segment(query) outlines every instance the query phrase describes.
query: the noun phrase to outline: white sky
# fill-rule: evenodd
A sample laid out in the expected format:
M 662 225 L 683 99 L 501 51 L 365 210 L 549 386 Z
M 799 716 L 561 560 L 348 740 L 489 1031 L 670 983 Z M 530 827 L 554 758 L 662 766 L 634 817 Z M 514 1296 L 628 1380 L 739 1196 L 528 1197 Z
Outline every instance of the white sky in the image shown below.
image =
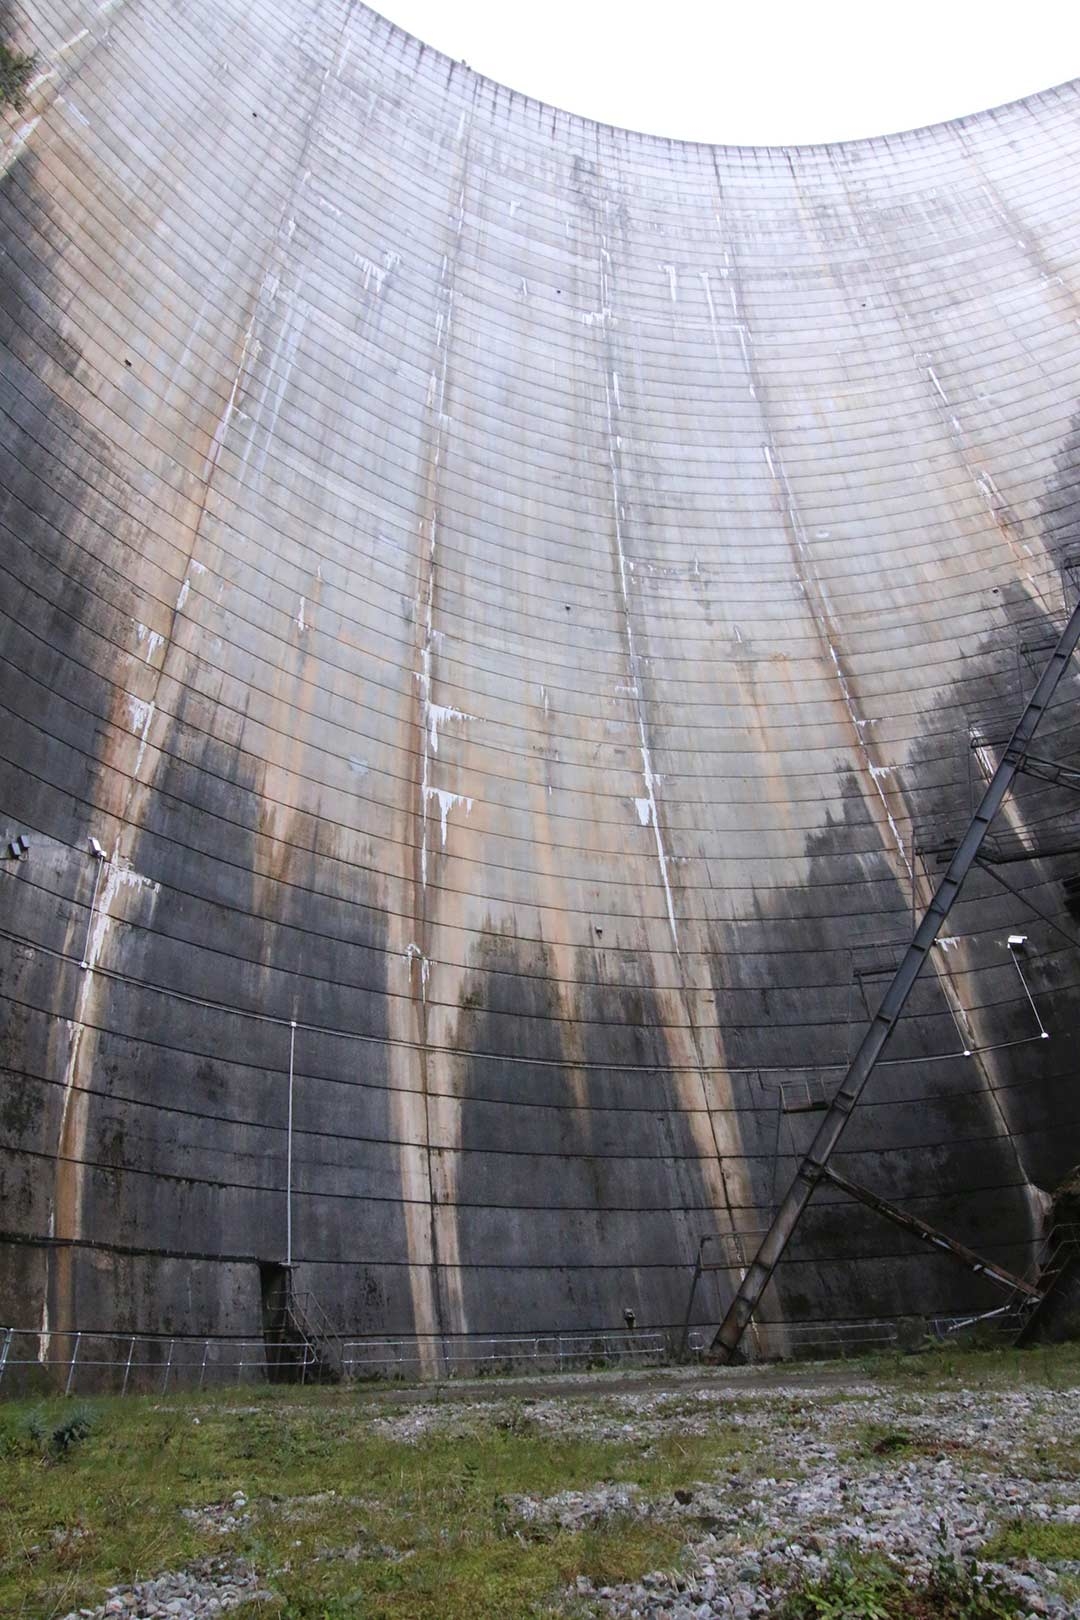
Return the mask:
M 538 0 L 514 5 L 486 0 L 370 0 L 375 8 L 417 37 L 506 85 L 573 112 L 611 123 L 663 135 L 722 143 L 792 143 L 846 139 L 901 130 L 983 109 L 1080 76 L 1080 0 L 713 0 L 662 0 Z

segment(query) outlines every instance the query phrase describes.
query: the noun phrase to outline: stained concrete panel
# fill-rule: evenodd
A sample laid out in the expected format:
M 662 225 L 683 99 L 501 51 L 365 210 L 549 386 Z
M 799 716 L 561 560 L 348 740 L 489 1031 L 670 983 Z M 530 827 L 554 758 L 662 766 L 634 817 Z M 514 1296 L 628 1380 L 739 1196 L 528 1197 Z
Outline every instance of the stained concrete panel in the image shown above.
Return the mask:
M 628 1304 L 645 1327 L 680 1324 L 699 1237 L 760 1230 L 814 1124 L 788 1106 L 834 1085 L 938 872 L 928 851 L 959 832 L 1064 611 L 1063 570 L 1076 543 L 1079 95 L 1075 85 L 951 125 L 842 146 L 769 151 L 677 143 L 589 124 L 480 79 L 354 3 L 24 4 L 11 36 L 41 64 L 26 110 L 6 118 L 0 157 L 0 510 L 7 572 L 0 619 L 0 834 L 30 836 L 30 859 L 4 865 L 0 1322 L 199 1333 L 258 1330 L 258 1263 L 284 1257 L 288 1056 L 294 1056 L 294 1252 L 304 1278 L 349 1331 L 469 1333 L 618 1326 Z M 1071 1044 L 1080 963 L 1063 935 L 976 873 L 843 1146 L 850 1172 L 1013 1267 L 1031 1258 L 1049 1193 L 1080 1156 Z M 982 1284 L 841 1199 L 821 1197 L 766 1299 L 765 1328 L 977 1310 L 993 1301 Z M 1068 846 L 1070 802 L 1058 789 L 1024 783 L 994 830 L 1003 853 Z M 1010 864 L 1009 879 L 1068 931 L 1076 922 L 1074 856 Z M 1069 681 L 1039 746 L 1063 758 L 1075 744 L 1075 680 Z M 1028 932 L 1024 988 L 1003 941 Z M 698 1308 L 715 1314 L 735 1276 L 733 1265 Z

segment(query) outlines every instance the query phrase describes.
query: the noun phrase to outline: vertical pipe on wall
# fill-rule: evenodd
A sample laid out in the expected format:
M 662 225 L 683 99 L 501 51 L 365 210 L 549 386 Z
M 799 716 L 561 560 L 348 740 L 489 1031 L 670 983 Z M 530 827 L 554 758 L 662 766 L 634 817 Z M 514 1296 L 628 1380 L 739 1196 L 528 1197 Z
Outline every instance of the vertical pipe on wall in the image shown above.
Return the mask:
M 292 1019 L 290 1026 L 290 1039 L 288 1085 L 287 1144 L 286 1232 L 286 1266 L 292 1268 L 292 1190 L 293 1168 L 293 1103 L 296 1020 Z

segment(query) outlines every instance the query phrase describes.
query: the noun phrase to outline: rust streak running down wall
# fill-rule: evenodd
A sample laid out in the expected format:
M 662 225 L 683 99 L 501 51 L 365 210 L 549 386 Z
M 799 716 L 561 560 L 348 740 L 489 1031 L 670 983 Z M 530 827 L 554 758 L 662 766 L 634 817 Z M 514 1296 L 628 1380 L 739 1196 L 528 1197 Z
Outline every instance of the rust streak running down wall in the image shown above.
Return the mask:
M 838 1074 L 936 876 L 919 851 L 960 831 L 993 752 L 968 745 L 1008 729 L 1062 610 L 1061 566 L 1080 539 L 1076 505 L 1080 404 L 1080 89 L 1073 85 L 949 126 L 843 146 L 778 151 L 685 145 L 597 126 L 520 97 L 427 49 L 353 0 L 20 1 L 4 26 L 41 69 L 25 110 L 6 117 L 0 163 L 0 504 L 6 584 L 0 602 L 0 834 L 27 834 L 30 856 L 0 864 L 0 1319 L 40 1329 L 257 1331 L 261 1263 L 284 1258 L 289 1020 L 297 1019 L 293 1238 L 300 1278 L 351 1331 L 477 1333 L 679 1323 L 700 1235 L 759 1230 L 816 1121 L 777 1106 L 780 1086 L 818 1096 Z M 1017 1271 L 1030 1259 L 1048 1196 L 1080 1156 L 1073 1038 L 1080 962 L 1061 937 L 978 874 L 848 1137 L 842 1169 Z M 974 1311 L 995 1302 L 980 1283 L 834 1194 L 816 1201 L 765 1304 L 760 1343 L 783 1350 L 786 1326 Z M 1069 841 L 1069 799 L 1030 782 L 1013 800 L 1003 837 Z M 1009 869 L 1043 909 L 1070 926 L 1080 875 L 1063 855 Z M 1040 745 L 1062 758 L 1075 746 L 1074 681 Z M 1028 933 L 1027 976 L 1050 1040 L 1042 1040 L 1004 941 Z M 715 1322 L 731 1283 L 699 1305 Z

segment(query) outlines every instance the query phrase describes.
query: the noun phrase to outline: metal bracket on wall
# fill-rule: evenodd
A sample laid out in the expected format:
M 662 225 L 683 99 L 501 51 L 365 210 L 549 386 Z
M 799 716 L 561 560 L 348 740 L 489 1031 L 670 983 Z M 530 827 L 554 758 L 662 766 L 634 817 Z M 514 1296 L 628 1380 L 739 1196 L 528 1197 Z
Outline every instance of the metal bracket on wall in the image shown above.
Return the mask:
M 1024 774 L 1080 794 L 1080 769 L 1060 762 L 1049 760 L 1026 751 L 1017 761 L 1017 769 Z M 971 738 L 971 752 L 975 754 L 1002 746 L 1000 742 L 993 742 L 975 735 Z
M 1080 641 L 1080 603 L 1079 599 L 1025 706 L 999 762 L 966 829 L 819 1128 L 714 1338 L 712 1349 L 719 1359 L 728 1360 L 734 1353 L 837 1146 L 851 1116 L 899 1020 L 909 996 L 990 828 L 1008 793 L 1040 723 Z

